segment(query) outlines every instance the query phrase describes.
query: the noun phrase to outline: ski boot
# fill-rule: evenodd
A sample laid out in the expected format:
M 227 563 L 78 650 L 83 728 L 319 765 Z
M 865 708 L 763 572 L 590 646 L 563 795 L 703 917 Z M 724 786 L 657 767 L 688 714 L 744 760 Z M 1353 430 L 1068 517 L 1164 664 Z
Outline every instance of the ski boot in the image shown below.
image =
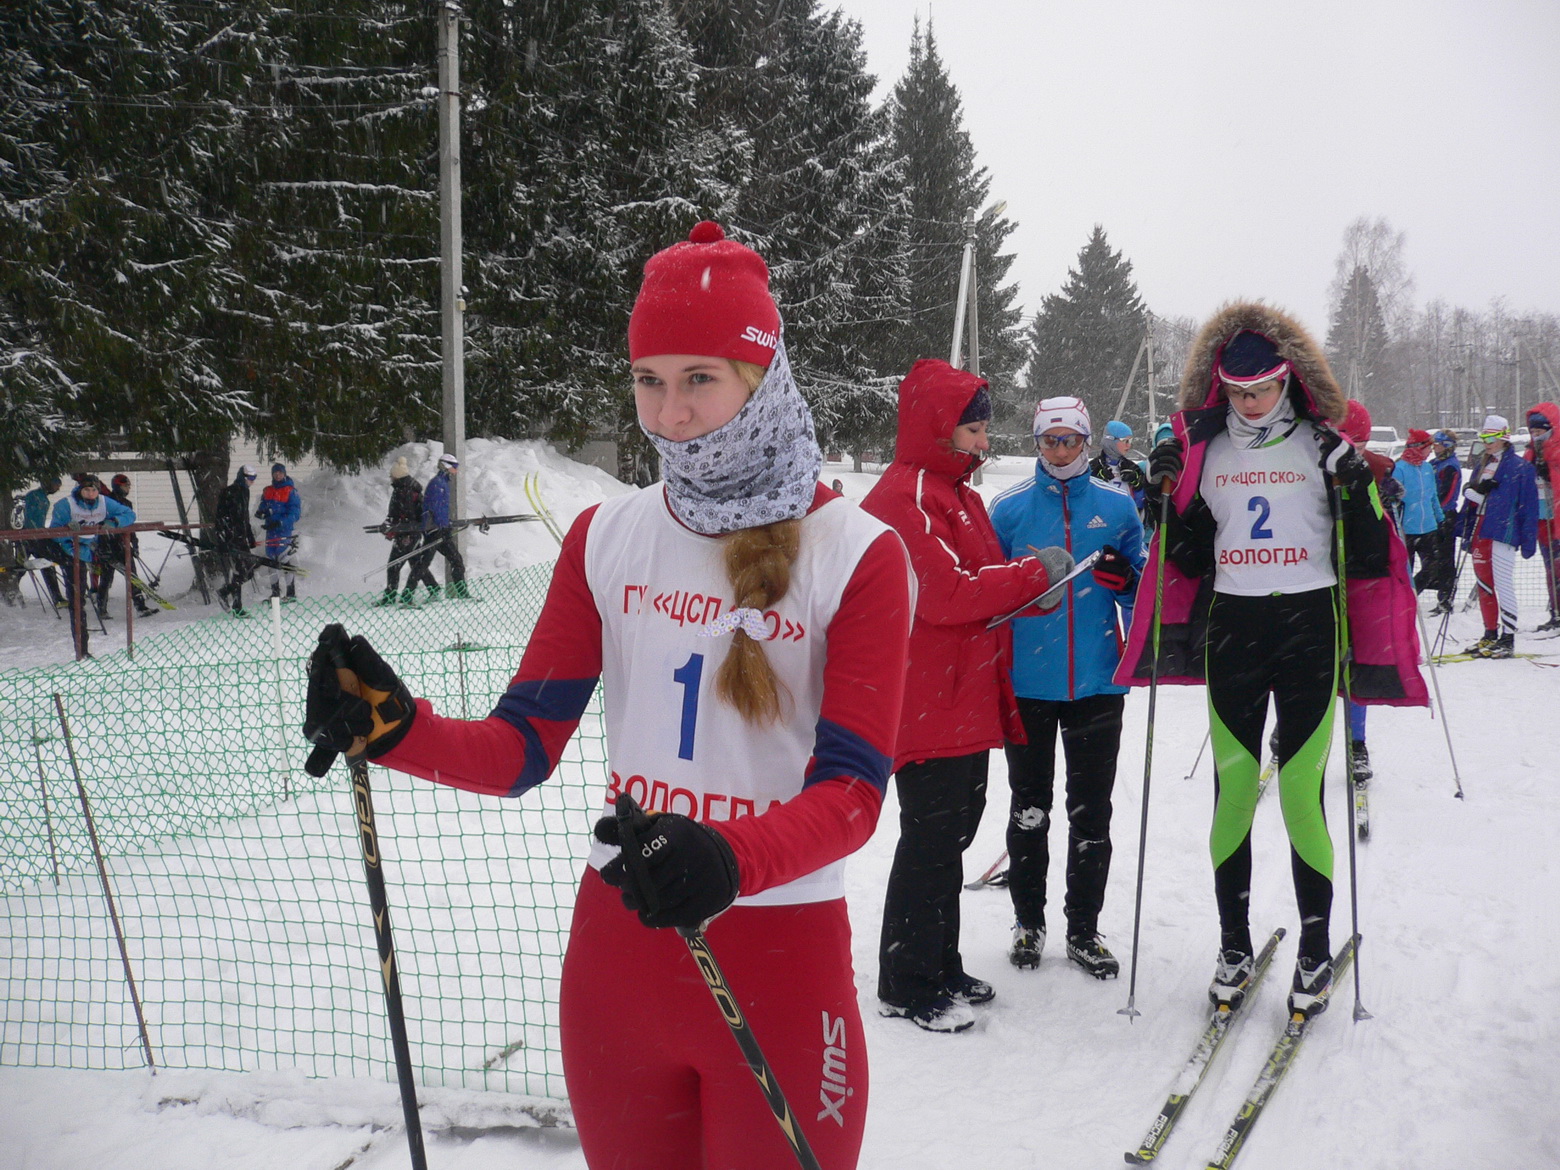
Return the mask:
M 1291 1015 L 1300 1015 L 1311 1018 L 1325 1010 L 1328 1001 L 1323 996 L 1329 991 L 1333 975 L 1333 964 L 1330 958 L 1313 959 L 1301 956 L 1297 961 L 1291 989 L 1288 999 L 1288 1007 Z
M 1366 744 L 1363 740 L 1355 740 L 1350 743 L 1349 750 L 1349 758 L 1350 770 L 1356 784 L 1360 784 L 1371 779 L 1374 775 Z
M 1095 978 L 1102 980 L 1119 976 L 1120 964 L 1114 956 L 1103 944 L 1101 937 L 1096 933 L 1091 932 L 1068 937 L 1066 944 L 1067 958 Z
M 917 1026 L 930 1032 L 953 1033 L 967 1031 L 975 1022 L 975 1016 L 971 1007 L 946 994 L 919 1005 L 902 1005 L 881 1001 L 878 1013 L 883 1017 L 908 1019 Z
M 425 604 L 429 604 L 440 600 L 443 595 L 438 585 L 426 585 L 427 595 L 425 599 Z
M 969 1005 L 979 1005 L 988 1003 L 996 996 L 992 985 L 987 982 L 963 973 L 946 988 L 949 997 L 957 1002 Z
M 1014 966 L 1022 969 L 1039 967 L 1047 935 L 1044 927 L 1031 928 L 1015 922 L 1009 956 L 1010 960 Z
M 1209 1000 L 1217 1009 L 1233 1011 L 1241 1006 L 1250 988 L 1254 975 L 1254 959 L 1249 951 L 1238 949 L 1221 950 L 1214 977 L 1209 988 Z
M 384 591 L 379 599 L 372 604 L 376 607 L 383 607 L 390 606 L 395 604 L 398 596 L 397 591 L 393 588 L 389 588 Z
M 1450 599 L 1440 599 L 1434 607 L 1429 610 L 1427 616 L 1432 617 L 1436 617 L 1448 615 L 1452 612 L 1452 605 Z
M 282 598 L 283 604 L 296 603 L 297 599 L 295 585 L 290 582 Z
M 415 588 L 409 587 L 402 591 L 399 604 L 401 608 L 412 609 L 418 609 L 422 608 L 417 602 Z
M 1486 651 L 1495 644 L 1498 639 L 1497 631 L 1489 628 L 1478 641 L 1466 648 L 1465 653 L 1474 658 L 1482 658 L 1487 656 Z
M 1535 632 L 1543 633 L 1552 632 L 1560 632 L 1560 615 L 1552 615 L 1549 620 L 1537 626 Z
M 1479 656 L 1489 659 L 1509 659 L 1515 657 L 1514 640 L 1514 635 L 1510 633 L 1500 634 Z

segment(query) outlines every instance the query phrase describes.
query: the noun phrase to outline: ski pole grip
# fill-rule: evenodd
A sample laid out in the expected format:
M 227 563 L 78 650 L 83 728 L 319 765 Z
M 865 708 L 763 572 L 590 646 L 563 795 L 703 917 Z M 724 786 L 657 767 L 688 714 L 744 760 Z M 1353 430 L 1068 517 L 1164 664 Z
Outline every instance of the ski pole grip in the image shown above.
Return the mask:
M 648 823 L 648 818 L 632 796 L 623 791 L 617 798 L 614 806 L 626 876 L 633 883 L 637 897 L 647 912 L 653 914 L 659 912 L 660 904 L 649 875 L 639 831 L 640 826 Z
M 359 679 L 349 664 L 342 641 L 337 640 L 329 648 L 329 656 L 336 673 L 339 686 L 343 693 L 356 697 L 361 698 L 361 689 Z M 354 739 L 352 745 L 346 752 L 349 762 L 363 757 L 366 750 L 367 736 L 359 736 Z

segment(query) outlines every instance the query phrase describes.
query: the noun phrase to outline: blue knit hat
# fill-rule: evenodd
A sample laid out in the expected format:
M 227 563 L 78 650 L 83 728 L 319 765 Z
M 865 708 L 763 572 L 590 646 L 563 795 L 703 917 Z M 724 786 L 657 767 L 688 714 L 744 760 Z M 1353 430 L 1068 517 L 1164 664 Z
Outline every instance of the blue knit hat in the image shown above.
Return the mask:
M 1174 437 L 1174 429 L 1172 423 L 1167 421 L 1160 424 L 1156 429 L 1154 435 L 1154 443 L 1156 446 L 1168 439 Z
M 284 463 L 277 462 L 272 465 L 270 469 L 272 473 L 281 472 L 285 474 L 287 469 Z
M 1131 438 L 1133 434 L 1132 429 L 1125 422 L 1118 420 L 1112 420 L 1106 424 L 1105 433 L 1106 437 L 1110 439 L 1116 439 Z
M 1434 442 L 1446 446 L 1455 446 L 1456 441 L 1454 436 L 1449 432 L 1445 430 L 1438 430 L 1433 433 L 1432 438 Z
M 976 391 L 959 418 L 957 425 L 964 425 L 980 421 L 990 420 L 992 413 L 991 400 L 986 387 L 983 383 Z

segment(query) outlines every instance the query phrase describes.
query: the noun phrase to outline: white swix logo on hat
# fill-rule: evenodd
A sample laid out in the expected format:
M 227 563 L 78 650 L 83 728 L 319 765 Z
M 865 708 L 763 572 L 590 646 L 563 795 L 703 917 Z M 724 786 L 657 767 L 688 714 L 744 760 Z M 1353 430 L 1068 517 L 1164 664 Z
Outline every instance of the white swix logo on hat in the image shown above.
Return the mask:
M 776 347 L 778 340 L 777 336 L 756 326 L 750 325 L 743 330 L 742 340 L 749 341 L 772 350 Z

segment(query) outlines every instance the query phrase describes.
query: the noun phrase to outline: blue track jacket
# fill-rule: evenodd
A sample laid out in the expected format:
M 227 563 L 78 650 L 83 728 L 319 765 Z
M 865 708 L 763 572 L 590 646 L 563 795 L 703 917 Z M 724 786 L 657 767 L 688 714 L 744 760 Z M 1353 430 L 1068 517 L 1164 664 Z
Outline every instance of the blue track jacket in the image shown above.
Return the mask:
M 1427 462 L 1416 465 L 1399 458 L 1394 466 L 1391 476 L 1403 485 L 1402 509 L 1403 529 L 1407 535 L 1420 535 L 1436 531 L 1445 517 L 1437 492 L 1436 470 Z
M 1117 616 L 1118 606 L 1130 624 L 1133 586 L 1118 594 L 1097 584 L 1087 573 L 1070 583 L 1060 607 L 1046 615 L 1014 619 L 1013 689 L 1020 698 L 1066 701 L 1102 694 L 1125 694 L 1128 688 L 1112 683 L 1123 646 Z M 1001 495 L 990 510 L 993 525 L 1006 557 L 1026 554 L 1030 547 L 1064 546 L 1078 560 L 1110 544 L 1123 553 L 1140 573 L 1145 563 L 1142 522 L 1133 499 L 1123 490 L 1085 474 L 1060 482 L 1038 467 L 1033 478 Z

